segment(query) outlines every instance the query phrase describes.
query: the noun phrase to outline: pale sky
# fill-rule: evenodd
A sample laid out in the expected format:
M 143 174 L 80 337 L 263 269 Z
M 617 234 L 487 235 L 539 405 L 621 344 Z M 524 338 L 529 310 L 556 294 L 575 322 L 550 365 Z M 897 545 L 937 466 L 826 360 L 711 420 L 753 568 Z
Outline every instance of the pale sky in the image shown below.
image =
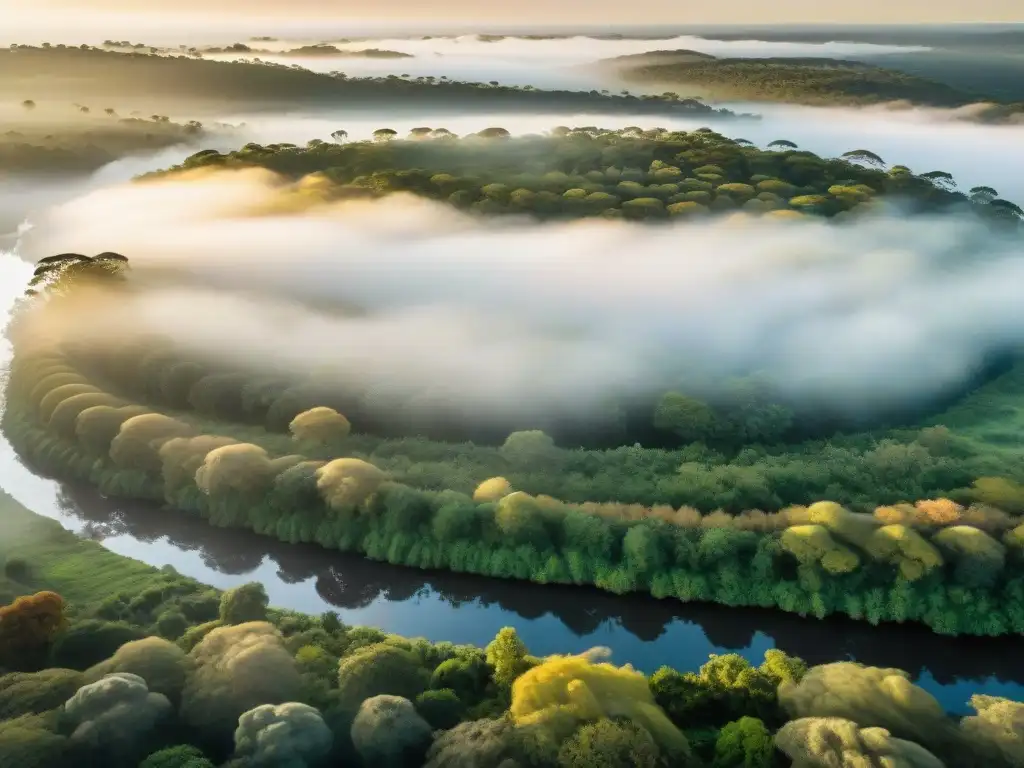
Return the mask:
M 58 10 L 55 23 L 84 20 L 104 12 L 140 14 L 224 14 L 251 23 L 258 17 L 292 18 L 303 16 L 342 21 L 395 24 L 455 22 L 467 26 L 477 22 L 541 25 L 623 23 L 721 24 L 802 23 L 923 23 L 1024 21 L 1024 0 L 858 0 L 854 2 L 831 0 L 730 0 L 721 3 L 689 0 L 647 0 L 641 4 L 611 0 L 520 0 L 494 3 L 483 0 L 448 0 L 429 2 L 422 0 L 181 0 L 0 0 L 0 24 L 24 25 L 26 15 Z

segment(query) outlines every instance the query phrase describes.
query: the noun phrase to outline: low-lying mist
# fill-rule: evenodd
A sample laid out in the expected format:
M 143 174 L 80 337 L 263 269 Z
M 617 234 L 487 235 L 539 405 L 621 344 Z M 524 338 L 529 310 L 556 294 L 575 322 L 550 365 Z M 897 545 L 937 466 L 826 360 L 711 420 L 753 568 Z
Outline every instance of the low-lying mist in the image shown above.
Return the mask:
M 374 202 L 296 205 L 294 191 L 263 171 L 205 173 L 185 179 L 117 186 L 95 191 L 50 211 L 22 241 L 24 255 L 34 259 L 60 252 L 119 251 L 130 258 L 140 290 L 125 297 L 100 294 L 56 329 L 70 338 L 97 344 L 120 344 L 146 332 L 166 335 L 193 354 L 257 371 L 291 370 L 362 391 L 372 408 L 442 410 L 472 418 L 541 422 L 549 415 L 582 417 L 615 401 L 642 399 L 683 384 L 692 387 L 735 375 L 764 374 L 793 400 L 863 413 L 912 403 L 967 381 L 987 356 L 1024 342 L 1024 309 L 1019 290 L 1024 271 L 1020 241 L 1002 239 L 969 219 L 880 217 L 843 225 L 730 218 L 687 224 L 641 225 L 599 220 L 541 225 L 521 220 L 480 221 L 433 202 L 398 195 Z
M 659 50 L 687 49 L 724 57 L 842 57 L 926 51 L 927 48 L 836 42 L 813 44 L 757 41 L 720 41 L 685 35 L 659 40 L 626 39 L 620 40 L 599 40 L 583 36 L 554 39 L 493 38 L 464 35 L 455 37 L 413 37 L 340 39 L 316 38 L 345 51 L 360 51 L 370 47 L 408 54 L 414 58 L 389 59 L 316 56 L 300 57 L 281 55 L 311 41 L 285 40 L 246 43 L 261 53 L 243 56 L 290 65 L 296 64 L 312 70 L 325 72 L 340 70 L 351 76 L 377 76 L 406 73 L 415 76 L 445 76 L 457 80 L 483 81 L 498 80 L 503 84 L 558 88 L 592 88 L 611 87 L 604 75 L 581 68 L 602 59 Z M 232 60 L 240 58 L 238 54 L 207 55 L 215 59 Z

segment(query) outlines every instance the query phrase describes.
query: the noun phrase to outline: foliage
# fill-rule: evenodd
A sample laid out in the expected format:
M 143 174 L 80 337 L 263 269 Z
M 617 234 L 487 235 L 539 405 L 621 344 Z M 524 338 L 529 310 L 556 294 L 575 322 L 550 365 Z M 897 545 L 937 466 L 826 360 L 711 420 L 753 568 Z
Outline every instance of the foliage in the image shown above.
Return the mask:
M 353 707 L 372 697 L 386 694 L 411 699 L 426 689 L 429 675 L 412 652 L 389 644 L 379 643 L 361 649 L 341 660 L 338 670 L 338 688 L 342 701 Z
M 363 701 L 353 723 L 351 731 L 353 743 L 366 765 L 379 765 L 385 768 L 401 768 L 406 765 L 419 765 L 431 741 L 431 726 L 421 717 L 408 699 L 390 695 L 377 695 Z
M 203 754 L 202 750 L 190 745 L 179 745 L 161 750 L 150 755 L 140 764 L 138 768 L 214 768 L 214 764 Z
M 52 592 L 40 592 L 30 596 L 19 597 L 11 604 L 0 608 L 0 664 L 14 666 L 42 650 L 46 649 L 66 624 L 64 602 L 60 595 Z
M 319 763 L 330 751 L 333 738 L 320 713 L 314 708 L 305 704 L 292 702 L 274 706 L 266 703 L 240 715 L 234 735 L 236 755 L 250 757 L 254 765 L 272 768 L 304 768 Z
M 792 760 L 793 768 L 827 768 L 834 765 L 889 765 L 910 768 L 944 768 L 944 763 L 917 743 L 892 737 L 883 727 L 860 728 L 857 723 L 839 718 L 802 718 L 786 724 L 776 735 L 776 746 Z
M 626 717 L 646 730 L 660 747 L 674 754 L 685 755 L 690 752 L 687 740 L 656 703 L 645 677 L 628 666 L 620 668 L 605 662 L 596 662 L 597 652 L 576 656 L 551 656 L 518 678 L 513 685 L 510 713 L 517 725 L 538 727 L 566 737 L 580 724 L 614 716 Z
M 910 211 L 968 210 L 993 221 L 1013 224 L 1023 217 L 1008 201 L 957 192 L 949 179 L 938 180 L 931 173 L 888 173 L 866 149 L 840 158 L 821 157 L 781 139 L 764 151 L 711 130 L 642 132 L 585 127 L 562 133 L 501 139 L 500 152 L 492 140 L 480 136 L 396 139 L 390 129 L 379 129 L 374 141 L 339 144 L 315 143 L 305 147 L 250 144 L 240 150 L 224 154 L 210 150 L 197 153 L 179 165 L 143 178 L 162 178 L 199 169 L 266 168 L 291 183 L 301 207 L 403 192 L 445 202 L 481 216 L 530 214 L 544 220 L 595 217 L 647 220 L 679 219 L 705 213 L 779 216 L 786 211 L 841 220 L 878 209 L 877 202 L 896 198 Z M 314 188 L 317 194 L 299 194 Z
M 632 768 L 657 768 L 661 765 L 659 749 L 647 731 L 632 723 L 607 720 L 581 726 L 572 737 L 564 743 L 559 751 L 558 762 L 562 768 L 619 768 L 625 766 Z
M 266 619 L 269 600 L 263 585 L 257 582 L 250 582 L 224 592 L 220 604 L 220 621 L 225 625 L 262 621 Z
M 727 724 L 723 727 L 716 742 L 713 768 L 770 768 L 774 760 L 775 751 L 771 735 L 762 721 L 745 715 L 738 720 Z

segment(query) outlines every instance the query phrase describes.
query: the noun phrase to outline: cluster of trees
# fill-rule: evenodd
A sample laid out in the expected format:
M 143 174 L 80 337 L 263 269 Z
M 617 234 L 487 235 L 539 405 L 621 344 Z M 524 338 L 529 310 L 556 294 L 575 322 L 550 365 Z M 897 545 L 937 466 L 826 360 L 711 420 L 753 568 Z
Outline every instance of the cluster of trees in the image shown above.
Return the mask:
M 903 102 L 940 107 L 957 107 L 984 102 L 999 101 L 988 95 L 963 90 L 946 83 L 891 68 L 857 61 L 822 58 L 719 58 L 690 51 L 657 51 L 606 60 L 601 63 L 615 67 L 617 72 L 629 82 L 647 84 L 688 86 L 714 98 L 813 104 L 871 104 L 891 102 Z M 998 104 L 998 108 L 970 117 L 988 122 L 1015 122 L 1024 117 L 1024 102 Z
M 1024 529 L 1019 518 L 984 503 L 966 507 L 947 499 L 879 507 L 870 514 L 852 512 L 830 502 L 788 508 L 774 514 L 703 515 L 691 508 L 566 503 L 543 493 L 526 493 L 504 475 L 472 478 L 474 491 L 424 488 L 407 475 L 400 483 L 386 471 L 346 450 L 351 425 L 340 413 L 323 406 L 288 416 L 292 437 L 267 448 L 262 440 L 235 439 L 220 424 L 173 417 L 99 389 L 59 350 L 16 351 L 3 423 L 9 438 L 31 462 L 63 478 L 88 481 L 107 495 L 159 500 L 222 527 L 242 527 L 289 542 L 311 542 L 397 564 L 551 583 L 592 584 L 617 594 L 644 590 L 658 597 L 771 607 L 821 617 L 838 612 L 870 621 L 921 621 L 939 632 L 993 635 L 1024 631 L 1024 576 L 1021 572 Z M 513 433 L 497 454 L 508 468 L 557 466 L 562 455 L 542 432 Z M 969 494 L 1015 513 L 1024 512 L 1024 486 L 1009 478 L 978 479 Z M 188 400 L 218 402 L 217 389 L 197 380 L 188 389 Z M 684 483 L 700 484 L 702 465 L 679 470 Z M 923 438 L 940 454 L 947 447 L 940 431 Z M 896 464 L 879 464 L 880 474 L 902 471 Z
M 967 209 L 999 221 L 1020 222 L 1024 211 L 994 194 L 957 191 L 952 176 L 943 170 L 916 174 L 904 165 L 887 166 L 883 159 L 868 150 L 855 150 L 838 159 L 822 158 L 782 138 L 763 150 L 742 139 L 728 138 L 707 127 L 691 132 L 633 127 L 612 131 L 596 127 L 557 127 L 546 136 L 509 137 L 508 131 L 497 127 L 459 139 L 444 129 L 417 128 L 403 141 L 390 129 L 377 130 L 372 141 L 339 145 L 314 139 L 307 146 L 250 144 L 226 155 L 210 149 L 195 154 L 180 165 L 150 177 L 189 169 L 263 167 L 296 181 L 315 198 L 335 199 L 407 192 L 451 203 L 459 208 L 483 214 L 530 214 L 545 218 L 602 217 L 649 220 L 698 217 L 712 213 L 741 212 L 784 218 L 811 216 L 841 217 L 877 210 L 882 199 L 896 200 L 916 211 Z M 348 135 L 338 130 L 333 137 L 342 142 Z
M 75 104 L 75 109 L 81 115 L 70 120 L 63 116 L 51 120 L 42 114 L 37 122 L 21 128 L 0 133 L 0 171 L 15 174 L 87 173 L 127 155 L 159 150 L 175 145 L 195 142 L 209 135 L 207 128 L 197 120 L 179 124 L 162 115 L 119 117 L 113 107 L 104 108 L 104 119 L 81 117 L 93 111 L 89 106 Z M 23 110 L 34 111 L 39 109 L 33 99 L 21 101 Z
M 120 397 L 170 412 L 184 412 L 195 428 L 255 443 L 274 454 L 286 455 L 295 449 L 288 436 L 290 422 L 301 413 L 320 406 L 331 407 L 354 425 L 353 434 L 304 445 L 302 453 L 319 461 L 345 454 L 377 465 L 398 482 L 430 490 L 472 493 L 482 478 L 506 476 L 517 489 L 577 503 L 602 502 L 737 512 L 752 508 L 772 510 L 825 498 L 840 498 L 858 512 L 911 499 L 950 497 L 963 503 L 982 500 L 1016 513 L 1024 510 L 1007 495 L 981 495 L 969 488 L 978 477 L 996 476 L 1024 482 L 1016 454 L 991 448 L 971 433 L 934 426 L 838 436 L 803 412 L 796 427 L 789 413 L 751 380 L 722 387 L 716 406 L 676 393 L 667 394 L 656 407 L 623 422 L 616 413 L 594 414 L 586 425 L 556 424 L 535 440 L 534 459 L 512 460 L 519 454 L 503 444 L 511 432 L 523 432 L 523 424 L 465 425 L 438 413 L 435 421 L 418 420 L 414 428 L 422 437 L 407 437 L 411 426 L 399 418 L 388 419 L 357 391 L 317 378 L 257 375 L 180 352 L 168 340 L 146 336 L 113 347 L 75 352 L 73 368 L 112 387 Z M 933 418 L 962 428 L 966 416 L 977 422 L 1013 406 L 1024 366 L 1017 367 L 959 401 L 957 410 Z M 590 445 L 588 449 L 565 449 L 565 445 Z
M 105 97 L 114 90 L 122 100 L 183 99 L 222 104 L 316 104 L 345 102 L 348 106 L 394 104 L 408 108 L 420 102 L 434 109 L 448 105 L 465 110 L 565 111 L 715 117 L 737 117 L 732 111 L 712 108 L 696 100 L 604 94 L 597 91 L 540 90 L 531 86 L 496 86 L 488 83 L 455 81 L 447 78 L 402 78 L 396 75 L 370 78 L 351 78 L 340 72 L 316 73 L 295 64 L 289 65 L 273 62 L 215 61 L 187 52 L 123 52 L 83 47 L 36 47 L 20 45 L 0 51 L 0 91 L 24 92 L 29 88 L 50 94 L 54 98 L 80 99 Z
M 68 610 L 56 593 L 29 594 L 0 609 L 0 754 L 13 765 L 55 768 L 94 763 L 116 768 L 234 768 L 358 766 L 390 768 L 701 768 L 827 768 L 840 764 L 889 764 L 920 768 L 999 768 L 1019 765 L 1024 753 L 1023 705 L 1003 698 L 973 696 L 975 714 L 956 720 L 902 671 L 842 662 L 810 667 L 781 651 L 770 649 L 757 667 L 736 654 L 712 656 L 699 670 L 682 672 L 665 666 L 651 676 L 611 663 L 605 648 L 573 656 L 534 657 L 512 628 L 503 628 L 485 648 L 403 638 L 370 628 L 345 626 L 334 612 L 314 617 L 269 609 L 265 588 L 254 582 L 220 593 L 167 572 L 139 594 L 115 595 Z M 35 621 L 42 604 L 48 605 L 45 633 Z

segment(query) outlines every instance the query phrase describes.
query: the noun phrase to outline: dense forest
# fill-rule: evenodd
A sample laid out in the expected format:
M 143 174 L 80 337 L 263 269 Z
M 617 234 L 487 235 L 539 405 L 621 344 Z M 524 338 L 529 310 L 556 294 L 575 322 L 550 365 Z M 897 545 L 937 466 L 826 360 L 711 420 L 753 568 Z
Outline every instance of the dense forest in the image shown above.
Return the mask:
M 984 424 L 988 410 L 1005 430 L 1009 404 L 1017 414 L 1022 372 L 1016 368 L 961 404 L 963 415 L 924 429 L 771 449 L 752 437 L 744 448 L 717 452 L 690 439 L 676 451 L 627 447 L 598 451 L 562 450 L 543 431 L 515 431 L 497 448 L 354 436 L 350 420 L 315 392 L 186 359 L 151 339 L 104 348 L 61 343 L 56 317 L 62 313 L 78 324 L 89 315 L 87 286 L 113 292 L 134 290 L 126 259 L 114 253 L 92 258 L 67 254 L 44 260 L 11 332 L 15 349 L 3 425 L 10 440 L 32 464 L 65 479 L 89 482 L 108 496 L 150 499 L 224 527 L 245 528 L 291 542 L 306 542 L 403 565 L 562 584 L 591 584 L 615 593 L 648 592 L 656 597 L 770 607 L 820 618 L 837 612 L 868 621 L 919 621 L 945 634 L 999 635 L 1024 629 L 1024 578 L 1021 573 L 1024 504 L 1019 437 L 994 443 Z M 680 419 L 695 414 L 689 403 L 675 412 Z
M 1005 699 L 974 695 L 971 716 L 955 719 L 902 671 L 841 662 L 811 667 L 779 650 L 770 650 L 756 667 L 737 655 L 712 656 L 699 670 L 681 672 L 665 666 L 649 676 L 615 663 L 602 648 L 576 656 L 533 657 L 512 628 L 505 628 L 484 648 L 389 635 L 375 629 L 347 626 L 332 611 L 316 617 L 272 609 L 262 585 L 251 583 L 220 593 L 166 569 L 156 570 L 81 539 L 2 496 L 4 535 L 0 540 L 0 750 L 7 764 L 21 768 L 102 765 L 112 768 L 229 768 L 359 766 L 389 768 L 700 768 L 828 768 L 841 759 L 919 768 L 996 768 L 1019 765 L 1024 737 L 1017 725 L 1022 705 Z
M 906 102 L 918 105 L 951 108 L 986 103 L 984 109 L 973 109 L 965 118 L 990 123 L 1013 123 L 1024 120 L 1024 102 L 993 103 L 1001 100 L 983 91 L 966 91 L 935 79 L 884 66 L 886 59 L 880 58 L 873 63 L 815 57 L 801 58 L 719 58 L 686 50 L 658 51 L 604 60 L 600 64 L 617 72 L 626 82 L 663 87 L 677 87 L 699 94 L 701 98 L 780 102 L 819 105 L 855 105 Z
M 783 218 L 817 216 L 842 218 L 879 209 L 881 200 L 894 200 L 911 210 L 923 213 L 963 209 L 996 221 L 1017 224 L 1024 214 L 1015 203 L 998 198 L 998 191 L 988 186 L 959 191 L 952 175 L 938 168 L 916 173 L 864 149 L 850 151 L 839 158 L 823 158 L 781 137 L 763 150 L 742 139 L 729 138 L 709 128 L 684 133 L 629 127 L 614 131 L 592 127 L 557 127 L 547 136 L 512 137 L 499 126 L 459 139 L 444 128 L 423 126 L 403 140 L 390 128 L 377 129 L 372 141 L 346 143 L 348 133 L 341 127 L 334 133 L 335 143 L 313 140 L 307 146 L 251 144 L 226 154 L 204 149 L 180 165 L 142 178 L 165 178 L 168 174 L 206 168 L 266 168 L 298 183 L 296 191 L 310 201 L 379 196 L 395 192 L 407 192 L 447 202 L 459 208 L 483 214 L 529 214 L 544 218 L 602 217 L 651 220 L 741 212 Z
M 21 45 L 0 51 L 0 98 L 76 101 L 106 100 L 115 92 L 121 103 L 155 105 L 166 111 L 170 102 L 186 110 L 209 109 L 222 114 L 225 107 L 278 108 L 301 106 L 315 108 L 344 106 L 349 108 L 387 105 L 392 111 L 455 108 L 465 112 L 535 112 L 623 113 L 649 115 L 735 118 L 731 111 L 712 108 L 696 100 L 653 96 L 615 95 L 592 91 L 541 90 L 528 86 L 519 87 L 456 81 L 443 77 L 402 78 L 396 75 L 370 78 L 349 78 L 343 73 L 316 73 L 291 64 L 215 61 L 184 54 L 168 55 L 140 51 L 120 52 L 86 46 L 72 47 L 44 44 L 43 48 Z

